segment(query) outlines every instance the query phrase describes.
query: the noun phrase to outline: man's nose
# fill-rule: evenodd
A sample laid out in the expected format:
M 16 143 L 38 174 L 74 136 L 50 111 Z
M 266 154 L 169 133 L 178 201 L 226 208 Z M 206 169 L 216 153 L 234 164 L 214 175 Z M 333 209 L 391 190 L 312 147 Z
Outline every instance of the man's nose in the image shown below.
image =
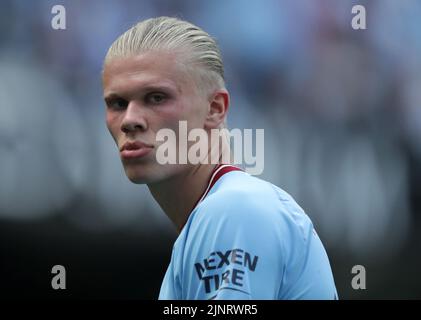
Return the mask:
M 138 130 L 141 131 L 145 131 L 147 128 L 147 123 L 145 115 L 145 110 L 143 110 L 143 107 L 134 101 L 130 101 L 125 111 L 124 117 L 121 124 L 121 129 L 124 133 L 128 133 L 133 132 Z

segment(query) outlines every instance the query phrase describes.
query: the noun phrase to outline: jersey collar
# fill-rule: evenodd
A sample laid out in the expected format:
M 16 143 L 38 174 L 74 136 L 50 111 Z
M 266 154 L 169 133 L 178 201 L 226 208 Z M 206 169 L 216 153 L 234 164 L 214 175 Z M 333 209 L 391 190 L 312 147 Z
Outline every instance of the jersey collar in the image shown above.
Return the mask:
M 194 210 L 205 198 L 211 189 L 220 178 L 225 174 L 232 171 L 244 171 L 240 168 L 229 164 L 218 164 L 214 169 L 210 178 L 208 182 L 207 186 L 205 190 L 194 206 L 189 215 L 186 221 L 187 222 L 189 217 Z M 181 227 L 181 231 L 183 229 L 185 224 Z
M 218 164 L 214 169 L 214 170 L 208 183 L 207 187 L 200 198 L 199 199 L 193 209 L 197 207 L 197 206 L 207 195 L 215 183 L 225 174 L 232 171 L 242 171 L 242 169 L 232 165 L 226 164 Z

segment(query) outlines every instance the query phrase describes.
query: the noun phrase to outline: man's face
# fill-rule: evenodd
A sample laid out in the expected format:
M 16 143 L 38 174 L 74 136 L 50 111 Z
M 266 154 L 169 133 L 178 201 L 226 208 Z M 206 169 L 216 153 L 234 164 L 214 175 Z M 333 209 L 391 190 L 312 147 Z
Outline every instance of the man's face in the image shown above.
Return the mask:
M 164 128 L 174 130 L 178 139 L 179 120 L 187 121 L 188 129 L 197 128 L 203 128 L 209 107 L 209 102 L 205 94 L 198 90 L 193 77 L 179 60 L 176 53 L 158 51 L 151 51 L 134 56 L 114 58 L 104 66 L 103 81 L 104 97 L 106 104 L 106 120 L 107 126 L 117 145 L 126 174 L 131 181 L 137 183 L 154 183 L 168 179 L 183 170 L 187 166 L 179 165 L 160 165 L 156 159 L 156 151 L 158 146 L 164 142 L 156 142 L 156 135 L 159 130 Z

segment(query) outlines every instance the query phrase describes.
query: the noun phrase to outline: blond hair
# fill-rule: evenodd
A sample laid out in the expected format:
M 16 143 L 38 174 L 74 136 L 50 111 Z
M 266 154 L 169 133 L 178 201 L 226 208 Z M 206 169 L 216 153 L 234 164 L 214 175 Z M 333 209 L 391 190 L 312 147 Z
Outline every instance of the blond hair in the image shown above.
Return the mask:
M 186 21 L 181 20 L 177 18 L 163 16 L 149 19 L 139 22 L 116 39 L 109 49 L 105 58 L 104 65 L 115 57 L 121 57 L 139 54 L 145 52 L 155 50 L 173 50 L 183 52 L 182 56 L 187 67 L 194 71 L 195 75 L 199 75 L 199 81 L 201 85 L 207 87 L 211 86 L 214 89 L 225 88 L 223 64 L 221 54 L 216 41 L 207 33 L 200 28 Z

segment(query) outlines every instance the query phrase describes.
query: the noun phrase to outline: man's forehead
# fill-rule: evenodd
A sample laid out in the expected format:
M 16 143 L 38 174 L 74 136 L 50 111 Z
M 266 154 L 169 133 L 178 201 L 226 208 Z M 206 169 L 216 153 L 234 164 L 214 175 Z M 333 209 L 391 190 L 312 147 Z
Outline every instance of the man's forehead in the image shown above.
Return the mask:
M 133 86 L 141 87 L 148 86 L 173 86 L 175 90 L 180 87 L 186 80 L 186 71 L 182 64 L 177 59 L 175 53 L 157 52 L 147 52 L 136 56 L 120 57 L 114 58 L 104 66 L 103 81 L 104 91 L 116 91 L 123 88 Z
M 115 77 L 109 81 L 104 81 L 104 95 L 109 95 L 113 94 L 117 95 L 120 93 L 122 94 L 140 90 L 174 90 L 180 92 L 182 91 L 180 83 L 173 81 L 169 79 L 160 77 L 144 75 L 138 77 L 134 75 L 128 78 L 126 77 Z

